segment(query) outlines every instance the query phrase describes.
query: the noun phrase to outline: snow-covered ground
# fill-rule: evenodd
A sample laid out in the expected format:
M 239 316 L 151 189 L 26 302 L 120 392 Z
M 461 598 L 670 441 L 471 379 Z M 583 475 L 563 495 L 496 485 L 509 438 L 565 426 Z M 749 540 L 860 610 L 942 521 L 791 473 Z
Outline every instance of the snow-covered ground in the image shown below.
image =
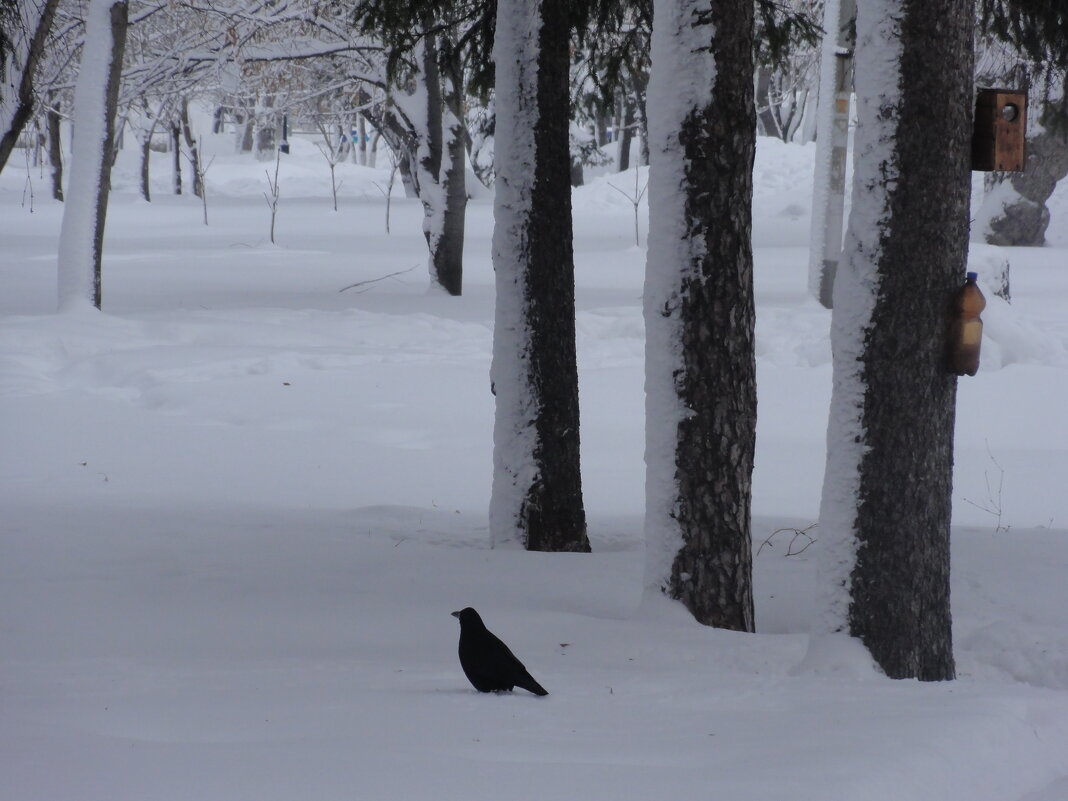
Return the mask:
M 104 314 L 56 314 L 56 247 L 63 207 L 47 198 L 46 179 L 14 158 L 0 177 L 0 791 L 3 801 L 236 801 L 240 799 L 654 799 L 697 796 L 734 801 L 1066 801 L 1068 786 L 1068 432 L 1068 190 L 1055 195 L 1049 248 L 1004 250 L 975 246 L 971 263 L 983 273 L 1004 256 L 1012 260 L 1012 305 L 988 296 L 982 372 L 960 382 L 954 500 L 953 599 L 958 682 L 930 684 L 882 679 L 851 644 L 807 641 L 819 529 L 808 538 L 791 532 L 814 523 L 819 503 L 830 380 L 829 315 L 805 292 L 813 149 L 759 141 L 755 226 L 760 409 L 754 505 L 758 635 L 703 629 L 668 601 L 641 605 L 644 207 L 640 247 L 634 244 L 633 174 L 597 176 L 574 193 L 584 486 L 594 555 L 545 555 L 487 548 L 493 409 L 488 378 L 493 316 L 492 201 L 484 194 L 469 206 L 465 295 L 456 299 L 428 290 L 419 204 L 395 195 L 385 235 L 384 171 L 343 165 L 340 211 L 332 212 L 327 164 L 311 142 L 297 138 L 281 165 L 276 247 L 268 243 L 265 164 L 230 154 L 231 139 L 208 140 L 209 227 L 196 198 L 170 196 L 168 156 L 156 154 L 153 203 L 138 199 L 133 151 L 124 152 L 115 178 L 105 243 Z M 478 695 L 458 668 L 454 609 L 474 605 L 552 694 Z

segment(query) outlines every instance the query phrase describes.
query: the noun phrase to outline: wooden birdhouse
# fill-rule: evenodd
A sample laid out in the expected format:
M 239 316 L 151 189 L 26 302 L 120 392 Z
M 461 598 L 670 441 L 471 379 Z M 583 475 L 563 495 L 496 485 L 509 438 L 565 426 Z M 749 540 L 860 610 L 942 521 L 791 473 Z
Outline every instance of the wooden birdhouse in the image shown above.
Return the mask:
M 973 128 L 972 157 L 972 169 L 976 171 L 1023 171 L 1025 167 L 1025 151 L 1027 100 L 1027 91 L 983 88 L 978 90 Z

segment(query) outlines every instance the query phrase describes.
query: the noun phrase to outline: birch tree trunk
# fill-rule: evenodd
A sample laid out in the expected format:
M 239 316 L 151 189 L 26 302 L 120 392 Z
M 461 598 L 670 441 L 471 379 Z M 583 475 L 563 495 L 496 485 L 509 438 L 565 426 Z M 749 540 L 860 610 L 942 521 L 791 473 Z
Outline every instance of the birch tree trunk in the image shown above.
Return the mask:
M 491 378 L 496 396 L 494 439 L 494 474 L 490 513 L 492 543 L 518 542 L 531 551 L 589 551 L 579 465 L 579 418 L 576 356 L 569 143 L 569 33 L 567 0 L 501 0 L 498 7 L 495 50 L 497 74 L 495 143 L 497 170 L 495 189 L 493 251 L 497 298 Z
M 650 230 L 645 292 L 646 354 L 646 587 L 681 601 L 701 623 L 744 631 L 754 630 L 751 572 L 751 478 L 755 442 L 756 404 L 751 206 L 756 119 L 753 91 L 753 4 L 748 0 L 658 0 L 655 6 L 649 105 L 650 145 Z
M 820 522 L 822 604 L 827 628 L 859 637 L 888 676 L 938 680 L 954 678 L 949 590 L 949 539 L 956 377 L 947 370 L 946 351 L 951 300 L 964 279 L 969 219 L 973 7 L 967 0 L 910 1 L 859 0 L 857 22 L 856 86 L 858 107 L 852 208 L 843 262 L 835 283 L 832 328 L 834 384 L 828 434 L 828 455 Z
M 73 139 L 70 182 L 61 228 L 58 257 L 58 283 L 59 305 L 62 310 L 71 310 L 91 305 L 99 309 L 102 302 L 101 257 L 114 145 L 114 127 L 128 16 L 128 0 L 90 0 L 86 15 L 86 31 L 73 108 L 78 131 Z
M 832 308 L 834 283 L 842 252 L 843 223 L 851 93 L 853 88 L 853 68 L 855 41 L 856 0 L 826 0 L 824 7 L 824 26 L 826 33 L 821 48 L 820 80 L 817 113 L 816 167 L 814 179 L 809 262 L 809 291 L 826 308 Z

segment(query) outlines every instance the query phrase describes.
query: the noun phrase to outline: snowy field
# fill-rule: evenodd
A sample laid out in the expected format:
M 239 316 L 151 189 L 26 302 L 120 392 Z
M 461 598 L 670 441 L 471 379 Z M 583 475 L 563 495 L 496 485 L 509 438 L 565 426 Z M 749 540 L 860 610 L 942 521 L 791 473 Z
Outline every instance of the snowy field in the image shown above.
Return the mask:
M 156 153 L 153 203 L 138 198 L 133 148 L 121 156 L 108 215 L 103 314 L 56 315 L 56 248 L 63 206 L 48 199 L 47 180 L 16 152 L 0 178 L 0 794 L 4 801 L 184 801 L 546 799 L 782 801 L 1067 801 L 1068 788 L 1068 193 L 1055 195 L 1049 248 L 973 248 L 972 266 L 983 274 L 1004 257 L 1012 262 L 1012 305 L 988 296 L 982 371 L 960 382 L 954 498 L 953 603 L 958 682 L 887 681 L 848 643 L 808 642 L 819 528 L 794 536 L 817 520 L 830 389 L 829 313 L 805 295 L 813 149 L 759 141 L 755 217 L 759 423 L 754 495 L 758 635 L 703 629 L 666 600 L 641 604 L 644 206 L 638 247 L 634 241 L 634 173 L 595 176 L 574 194 L 584 489 L 593 555 L 547 555 L 488 549 L 486 520 L 491 478 L 492 198 L 485 192 L 469 206 L 464 297 L 428 291 L 419 204 L 394 194 L 390 236 L 384 233 L 386 171 L 342 165 L 339 212 L 332 211 L 327 164 L 310 141 L 297 139 L 281 166 L 276 246 L 268 243 L 267 164 L 230 154 L 230 139 L 208 140 L 209 226 L 196 198 L 169 196 L 169 156 Z M 474 605 L 551 694 L 477 695 L 458 668 L 454 609 Z

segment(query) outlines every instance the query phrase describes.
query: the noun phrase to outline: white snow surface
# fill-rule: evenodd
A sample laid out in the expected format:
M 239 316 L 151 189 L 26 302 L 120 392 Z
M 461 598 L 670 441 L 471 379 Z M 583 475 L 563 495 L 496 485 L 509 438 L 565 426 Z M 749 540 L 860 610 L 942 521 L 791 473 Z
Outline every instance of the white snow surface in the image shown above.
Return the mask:
M 340 212 L 332 212 L 329 171 L 313 142 L 296 135 L 284 160 L 276 246 L 269 245 L 263 164 L 232 153 L 232 137 L 204 136 L 211 225 L 204 227 L 197 198 L 170 196 L 169 155 L 154 154 L 154 203 L 139 200 L 134 149 L 122 153 L 115 173 L 104 255 L 104 314 L 55 315 L 56 253 L 63 206 L 47 198 L 46 179 L 16 154 L 0 177 L 0 795 L 6 801 L 290 801 L 294 799 L 650 799 L 697 796 L 736 801 L 1024 801 L 1068 799 L 1068 449 L 1063 410 L 1068 362 L 1068 191 L 1055 193 L 1049 248 L 996 250 L 1012 260 L 1013 304 L 988 297 L 982 370 L 960 384 L 956 440 L 953 596 L 958 681 L 938 684 L 888 680 L 874 673 L 863 650 L 846 638 L 807 648 L 821 537 L 800 555 L 786 556 L 793 532 L 816 520 L 831 383 L 829 313 L 808 296 L 806 264 L 814 148 L 759 140 L 754 221 L 760 411 L 754 493 L 756 636 L 704 629 L 668 600 L 642 604 L 644 479 L 643 250 L 633 248 L 633 207 L 601 175 L 574 192 L 584 488 L 594 554 L 549 555 L 487 546 L 494 406 L 488 383 L 494 313 L 490 199 L 471 202 L 463 298 L 428 290 L 419 201 L 394 198 L 392 236 L 384 234 L 384 171 L 339 164 Z M 550 696 L 476 694 L 458 667 L 454 610 L 472 604 L 550 691 Z M 28 181 L 35 189 L 34 210 L 22 201 Z

